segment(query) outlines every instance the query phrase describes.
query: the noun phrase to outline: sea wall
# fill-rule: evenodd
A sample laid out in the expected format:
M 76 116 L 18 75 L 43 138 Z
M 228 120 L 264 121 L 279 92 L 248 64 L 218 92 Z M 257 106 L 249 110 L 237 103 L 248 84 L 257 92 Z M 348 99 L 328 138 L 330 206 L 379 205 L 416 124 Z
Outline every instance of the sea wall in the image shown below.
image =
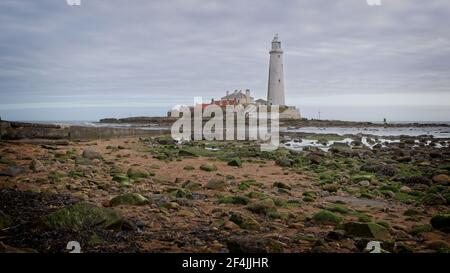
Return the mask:
M 120 137 L 137 136 L 147 136 L 160 135 L 170 132 L 167 130 L 145 130 L 139 129 L 117 128 L 92 127 L 74 126 L 64 126 L 48 124 L 25 123 L 1 121 L 0 126 L 0 135 L 1 139 L 6 140 L 38 139 L 49 139 L 56 140 L 65 139 L 72 140 L 95 139 Z

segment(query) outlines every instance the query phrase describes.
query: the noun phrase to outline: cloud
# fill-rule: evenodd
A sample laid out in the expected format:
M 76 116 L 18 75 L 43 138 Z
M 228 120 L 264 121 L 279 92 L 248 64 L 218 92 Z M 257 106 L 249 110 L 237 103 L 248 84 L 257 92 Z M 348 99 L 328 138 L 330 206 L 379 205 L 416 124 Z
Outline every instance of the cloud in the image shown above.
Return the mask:
M 393 104 L 403 96 L 412 98 L 407 105 L 432 105 L 437 102 L 433 98 L 450 94 L 450 23 L 450 2 L 445 0 L 384 0 L 382 7 L 370 7 L 362 0 L 275 1 L 267 0 L 188 0 L 125 1 L 121 0 L 83 0 L 81 6 L 68 6 L 64 0 L 2 0 L 0 4 L 0 113 L 12 119 L 30 119 L 15 112 L 10 116 L 12 109 L 60 109 L 64 107 L 125 107 L 151 106 L 155 102 L 166 105 L 191 102 L 194 96 L 219 97 L 227 90 L 251 88 L 256 97 L 266 97 L 268 52 L 273 33 L 279 33 L 285 52 L 286 92 L 288 101 L 301 107 L 311 107 L 319 103 L 326 105 L 363 104 L 372 96 L 382 96 L 377 102 Z M 112 114 L 98 110 L 94 118 Z M 66 119 L 78 119 L 72 112 Z M 437 103 L 450 106 L 450 101 Z

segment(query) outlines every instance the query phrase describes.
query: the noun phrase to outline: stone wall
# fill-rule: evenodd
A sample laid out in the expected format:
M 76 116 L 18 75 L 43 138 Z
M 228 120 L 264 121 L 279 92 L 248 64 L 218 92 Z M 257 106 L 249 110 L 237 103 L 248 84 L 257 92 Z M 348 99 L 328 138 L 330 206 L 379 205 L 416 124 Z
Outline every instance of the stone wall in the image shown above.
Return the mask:
M 63 126 L 47 124 L 24 123 L 1 121 L 0 126 L 0 133 L 1 139 L 6 140 L 37 139 L 50 139 L 54 140 L 63 139 L 73 140 L 111 138 L 117 137 L 138 136 L 148 136 L 159 135 L 169 133 L 169 130 L 149 130 L 116 128 L 94 127 L 70 126 Z

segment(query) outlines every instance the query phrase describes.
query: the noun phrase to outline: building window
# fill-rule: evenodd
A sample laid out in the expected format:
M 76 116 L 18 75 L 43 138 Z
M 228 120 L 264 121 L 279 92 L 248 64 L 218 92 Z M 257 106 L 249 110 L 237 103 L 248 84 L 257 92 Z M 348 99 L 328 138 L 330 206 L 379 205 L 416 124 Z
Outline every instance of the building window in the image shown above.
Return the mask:
M 279 79 L 279 83 L 281 83 L 281 79 Z

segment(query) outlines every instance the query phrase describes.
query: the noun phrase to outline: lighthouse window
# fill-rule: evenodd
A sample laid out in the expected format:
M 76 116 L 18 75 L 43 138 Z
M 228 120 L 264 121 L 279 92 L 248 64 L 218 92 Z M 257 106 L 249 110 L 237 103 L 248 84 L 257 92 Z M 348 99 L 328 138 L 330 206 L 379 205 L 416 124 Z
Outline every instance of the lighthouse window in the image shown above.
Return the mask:
M 280 78 L 279 80 L 279 84 L 281 82 Z
M 278 55 L 278 58 L 280 58 L 280 55 Z

